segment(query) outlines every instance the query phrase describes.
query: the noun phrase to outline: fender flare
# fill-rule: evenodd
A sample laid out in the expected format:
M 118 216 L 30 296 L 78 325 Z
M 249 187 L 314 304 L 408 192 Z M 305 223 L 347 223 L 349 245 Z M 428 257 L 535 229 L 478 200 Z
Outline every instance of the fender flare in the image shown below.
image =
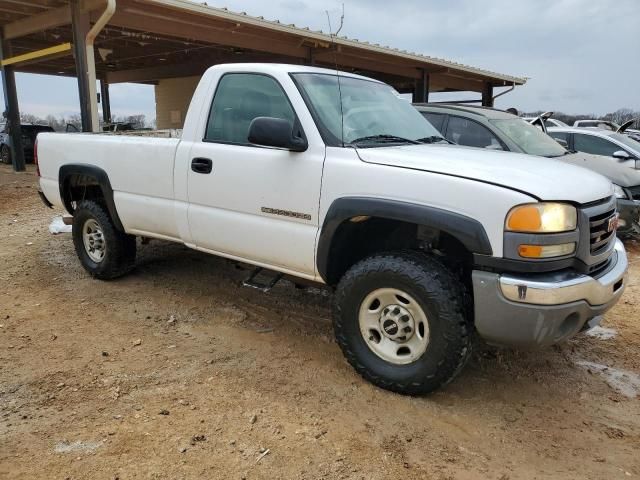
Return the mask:
M 459 240 L 471 253 L 492 256 L 492 250 L 490 241 L 482 224 L 477 220 L 467 216 L 435 207 L 394 200 L 368 197 L 345 197 L 334 200 L 326 214 L 318 241 L 316 261 L 318 271 L 323 280 L 327 281 L 329 269 L 331 245 L 335 234 L 341 224 L 350 218 L 357 216 L 368 216 L 401 221 L 431 227 L 447 233 Z
M 73 210 L 70 200 L 65 193 L 69 178 L 73 175 L 78 175 L 85 178 L 95 180 L 102 192 L 108 212 L 117 229 L 124 232 L 124 228 L 117 212 L 115 204 L 113 192 L 108 175 L 104 170 L 93 165 L 85 164 L 68 164 L 60 167 L 58 179 L 60 194 L 62 200 L 67 211 L 71 213 Z

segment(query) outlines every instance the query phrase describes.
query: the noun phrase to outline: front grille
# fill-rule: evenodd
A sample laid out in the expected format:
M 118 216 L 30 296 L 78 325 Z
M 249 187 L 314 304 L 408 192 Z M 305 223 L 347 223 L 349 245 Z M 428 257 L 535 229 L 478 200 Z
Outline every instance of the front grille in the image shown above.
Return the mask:
M 615 217 L 617 215 L 615 209 L 613 209 L 589 218 L 590 246 L 590 252 L 592 256 L 596 256 L 606 250 L 612 240 L 615 236 L 615 230 L 610 228 L 610 223 Z
M 576 257 L 584 266 L 581 271 L 590 275 L 597 275 L 604 270 L 614 250 L 616 239 L 615 231 L 608 231 L 611 219 L 615 218 L 617 202 L 615 197 L 609 197 L 595 202 L 582 205 L 578 212 L 578 227 L 580 239 L 577 248 Z
M 611 257 L 608 258 L 608 259 L 598 263 L 588 268 L 588 274 L 594 277 L 598 276 L 608 268 L 610 263 L 611 263 Z

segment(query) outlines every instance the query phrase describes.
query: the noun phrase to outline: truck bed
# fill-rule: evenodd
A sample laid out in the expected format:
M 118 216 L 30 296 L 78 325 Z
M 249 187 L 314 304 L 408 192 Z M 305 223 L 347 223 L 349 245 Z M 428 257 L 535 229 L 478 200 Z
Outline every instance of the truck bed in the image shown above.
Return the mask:
M 114 199 L 123 224 L 127 230 L 151 231 L 161 235 L 176 237 L 175 223 L 172 219 L 174 196 L 173 179 L 175 154 L 181 139 L 174 137 L 178 131 L 173 131 L 148 131 L 113 133 L 45 133 L 38 136 L 38 152 L 41 177 L 41 187 L 46 197 L 56 206 L 62 206 L 58 179 L 60 168 L 64 165 L 83 165 L 99 169 L 106 173 L 114 193 Z

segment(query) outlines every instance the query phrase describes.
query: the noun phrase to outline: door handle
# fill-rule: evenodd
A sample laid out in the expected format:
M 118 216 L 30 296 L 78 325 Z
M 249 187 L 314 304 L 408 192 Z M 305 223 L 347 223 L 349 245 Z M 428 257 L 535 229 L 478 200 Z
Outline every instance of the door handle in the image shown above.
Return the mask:
M 191 165 L 191 170 L 196 173 L 204 174 L 208 174 L 212 172 L 212 160 L 207 158 L 197 157 L 192 160 Z

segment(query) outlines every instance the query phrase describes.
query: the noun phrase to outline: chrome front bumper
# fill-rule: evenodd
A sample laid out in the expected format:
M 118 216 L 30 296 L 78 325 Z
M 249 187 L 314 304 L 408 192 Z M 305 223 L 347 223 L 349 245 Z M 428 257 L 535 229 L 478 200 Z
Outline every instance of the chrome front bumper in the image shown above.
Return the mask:
M 593 306 L 604 305 L 624 289 L 624 280 L 628 267 L 628 262 L 624 246 L 620 240 L 616 240 L 612 262 L 612 266 L 602 277 L 596 278 L 572 272 L 541 274 L 530 277 L 522 277 L 507 275 L 500 275 L 500 289 L 505 298 L 511 301 L 539 305 L 554 305 L 583 300 Z
M 621 241 L 617 239 L 611 261 L 605 272 L 596 278 L 569 271 L 551 273 L 514 275 L 480 271 L 474 271 L 472 275 L 473 280 L 475 325 L 478 333 L 490 343 L 514 346 L 537 346 L 553 344 L 567 339 L 584 329 L 596 325 L 604 313 L 615 305 L 624 291 L 628 266 L 627 256 Z

